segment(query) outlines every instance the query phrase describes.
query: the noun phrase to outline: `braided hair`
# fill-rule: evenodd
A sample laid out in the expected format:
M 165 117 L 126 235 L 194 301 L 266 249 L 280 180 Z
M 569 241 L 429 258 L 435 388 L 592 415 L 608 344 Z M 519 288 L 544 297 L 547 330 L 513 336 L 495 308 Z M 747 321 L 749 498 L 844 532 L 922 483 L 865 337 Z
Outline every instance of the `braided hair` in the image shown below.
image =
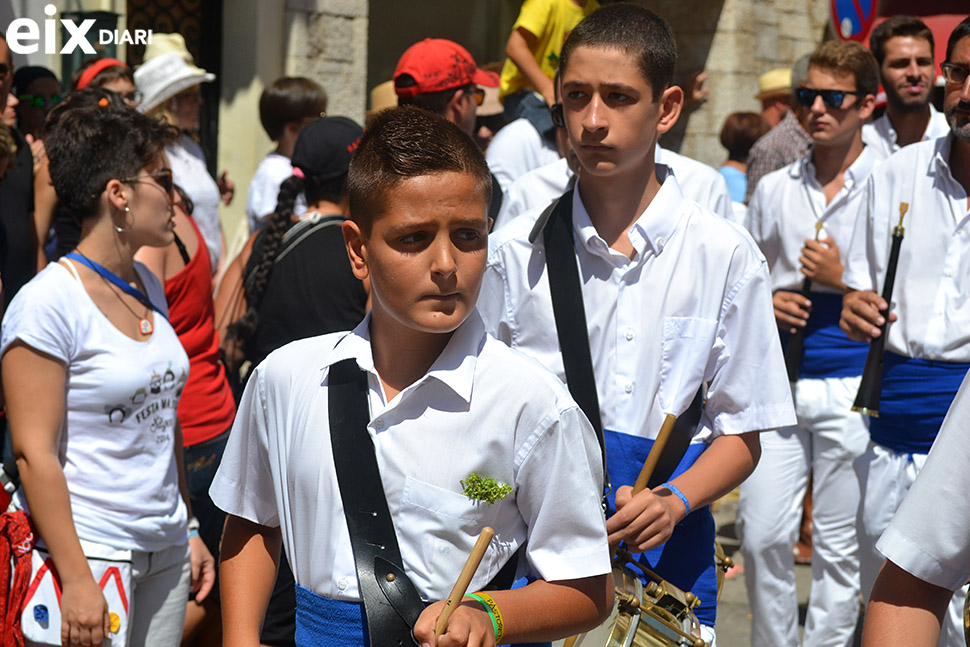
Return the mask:
M 303 192 L 305 183 L 303 178 L 293 175 L 282 183 L 278 196 L 276 209 L 270 217 L 262 235 L 258 239 L 261 243 L 258 256 L 253 264 L 252 259 L 248 265 L 254 269 L 243 276 L 243 285 L 247 306 L 247 311 L 226 330 L 229 339 L 245 342 L 256 332 L 259 320 L 258 310 L 267 286 L 277 257 L 282 247 L 282 240 L 291 223 L 297 198 Z

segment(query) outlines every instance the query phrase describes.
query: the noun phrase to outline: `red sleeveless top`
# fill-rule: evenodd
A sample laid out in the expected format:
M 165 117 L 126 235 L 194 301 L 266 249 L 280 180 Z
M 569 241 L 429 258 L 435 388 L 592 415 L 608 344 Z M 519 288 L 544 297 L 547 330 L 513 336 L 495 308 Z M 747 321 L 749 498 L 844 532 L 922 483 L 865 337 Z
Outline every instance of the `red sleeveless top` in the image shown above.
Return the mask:
M 190 372 L 179 402 L 177 413 L 183 432 L 183 445 L 190 446 L 212 439 L 230 428 L 235 414 L 235 403 L 225 369 L 219 354 L 219 337 L 215 330 L 210 257 L 198 227 L 189 216 L 198 243 L 196 252 L 184 268 L 165 282 L 165 293 L 168 304 L 170 321 L 189 358 Z

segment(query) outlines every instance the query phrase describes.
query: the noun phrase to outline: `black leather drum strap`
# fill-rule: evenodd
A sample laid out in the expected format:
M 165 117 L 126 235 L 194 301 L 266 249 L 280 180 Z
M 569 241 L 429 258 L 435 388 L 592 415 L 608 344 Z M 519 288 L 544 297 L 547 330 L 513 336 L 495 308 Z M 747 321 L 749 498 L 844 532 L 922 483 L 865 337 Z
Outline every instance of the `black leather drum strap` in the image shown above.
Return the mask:
M 393 523 L 389 513 L 373 444 L 367 431 L 369 412 L 367 397 L 367 377 L 352 358 L 330 366 L 328 382 L 329 423 L 334 462 L 355 561 L 359 586 L 365 609 L 370 647 L 394 647 L 414 644 L 411 634 L 412 627 L 423 607 L 422 601 L 405 573 Z
M 589 343 L 588 330 L 571 225 L 572 209 L 572 191 L 568 191 L 549 207 L 540 217 L 537 227 L 545 225 L 543 233 L 547 267 L 553 310 L 568 389 L 573 398 L 587 417 L 595 430 L 603 456 L 604 477 L 608 483 L 606 468 L 605 443 Z

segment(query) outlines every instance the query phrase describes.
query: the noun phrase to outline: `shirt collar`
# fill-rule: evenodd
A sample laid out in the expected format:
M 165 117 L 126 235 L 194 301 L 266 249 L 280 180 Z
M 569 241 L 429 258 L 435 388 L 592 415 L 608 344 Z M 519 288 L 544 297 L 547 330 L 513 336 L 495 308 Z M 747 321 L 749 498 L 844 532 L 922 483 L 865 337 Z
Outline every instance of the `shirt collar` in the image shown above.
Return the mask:
M 949 164 L 949 160 L 954 134 L 950 133 L 935 140 L 934 147 L 934 153 L 931 159 L 928 175 L 932 176 L 937 170 L 944 171 L 950 175 Z
M 480 315 L 476 308 L 453 334 L 447 345 L 432 365 L 428 372 L 404 391 L 410 391 L 422 383 L 431 379 L 439 381 L 468 403 L 470 403 L 477 359 L 486 339 L 486 331 Z M 377 375 L 374 364 L 369 327 L 372 314 L 368 313 L 363 320 L 355 329 L 339 340 L 326 360 L 324 369 L 346 359 L 354 359 L 362 370 Z
M 857 184 L 866 180 L 876 164 L 876 159 L 868 146 L 864 146 L 863 150 L 844 173 L 843 179 L 846 190 L 852 190 Z M 813 151 L 810 149 L 798 164 L 793 164 L 789 170 L 790 176 L 794 178 L 808 179 L 817 187 L 818 183 L 812 157 Z
M 636 254 L 635 260 L 643 259 L 646 249 L 651 250 L 656 255 L 660 254 L 676 228 L 684 195 L 670 167 L 658 162 L 655 167 L 661 187 L 650 203 L 629 229 L 628 236 Z M 601 238 L 592 223 L 579 193 L 579 180 L 574 189 L 573 212 L 573 224 L 575 233 L 588 251 L 593 254 L 607 257 L 611 253 L 605 240 Z

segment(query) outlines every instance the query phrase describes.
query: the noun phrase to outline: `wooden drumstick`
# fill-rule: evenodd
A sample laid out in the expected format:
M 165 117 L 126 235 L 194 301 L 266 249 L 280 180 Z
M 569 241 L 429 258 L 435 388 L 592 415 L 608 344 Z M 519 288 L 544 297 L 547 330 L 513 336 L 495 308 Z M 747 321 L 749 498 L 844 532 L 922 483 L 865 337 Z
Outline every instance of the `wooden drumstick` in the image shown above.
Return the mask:
M 479 537 L 458 577 L 454 586 L 436 623 L 435 636 L 436 640 L 442 634 L 452 613 L 460 604 L 469 584 L 477 569 L 494 535 L 494 530 L 487 526 L 482 529 Z
M 632 489 L 632 495 L 635 495 L 645 488 L 657 464 L 665 446 L 673 430 L 677 417 L 673 414 L 666 414 L 660 430 L 637 479 Z

